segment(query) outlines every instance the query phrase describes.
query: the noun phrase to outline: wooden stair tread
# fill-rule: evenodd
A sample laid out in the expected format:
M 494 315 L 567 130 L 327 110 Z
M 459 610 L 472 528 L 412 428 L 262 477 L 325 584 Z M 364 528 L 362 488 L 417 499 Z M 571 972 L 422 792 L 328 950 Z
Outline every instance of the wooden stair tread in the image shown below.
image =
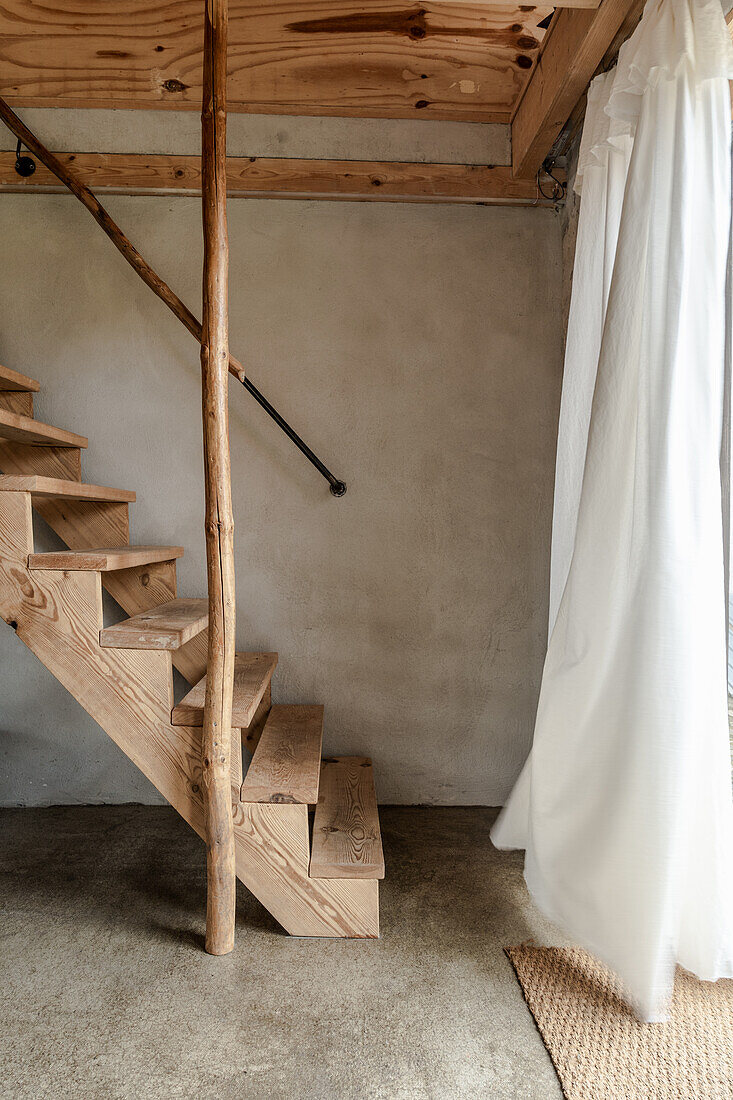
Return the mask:
M 40 389 L 40 384 L 35 380 L 9 368 L 0 365 L 0 391 L 38 392 Z
M 95 485 L 74 481 L 36 475 L 0 475 L 0 491 L 14 491 L 29 492 L 34 496 L 46 499 L 63 498 L 84 501 L 132 503 L 136 500 L 136 493 L 132 491 Z
M 260 701 L 270 681 L 278 660 L 277 653 L 237 653 L 235 657 L 232 721 L 232 726 L 243 728 L 249 726 L 254 717 Z M 173 725 L 202 726 L 206 686 L 205 675 L 173 710 L 171 720 Z
M 142 650 L 176 650 L 208 627 L 208 600 L 204 598 L 177 598 L 157 606 L 112 626 L 100 631 L 100 643 L 103 647 Z
M 173 546 L 125 546 L 108 548 L 92 548 L 75 551 L 65 551 L 35 554 L 30 554 L 28 564 L 30 569 L 49 570 L 82 570 L 107 572 L 176 559 L 182 556 L 184 552 L 183 547 Z
M 31 417 L 12 412 L 8 410 L 0 408 L 0 439 L 23 443 L 62 447 L 84 448 L 88 447 L 88 440 L 84 437 L 72 432 L 54 427 L 35 420 Z
M 334 757 L 324 759 L 321 770 L 319 797 L 314 820 L 310 878 L 347 878 L 380 879 L 384 877 L 384 862 L 371 759 L 364 757 Z
M 248 803 L 289 803 L 313 805 L 317 804 L 321 761 L 321 751 L 323 727 L 323 705 L 274 705 L 271 709 L 259 742 L 241 788 L 241 801 Z

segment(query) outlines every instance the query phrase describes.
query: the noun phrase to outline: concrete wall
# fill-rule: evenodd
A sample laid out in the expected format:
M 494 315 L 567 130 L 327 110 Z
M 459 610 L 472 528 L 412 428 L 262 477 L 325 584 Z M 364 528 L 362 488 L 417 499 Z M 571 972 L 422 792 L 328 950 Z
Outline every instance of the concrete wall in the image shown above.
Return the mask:
M 554 449 L 561 369 L 561 231 L 555 212 L 532 209 L 240 200 L 230 202 L 232 350 L 251 367 L 252 378 L 350 488 L 343 500 L 331 498 L 323 481 L 236 383 L 230 389 L 240 647 L 278 650 L 275 700 L 325 702 L 327 751 L 372 754 L 382 802 L 496 804 L 504 799 L 529 747 L 545 641 Z M 199 368 L 196 345 L 127 267 L 75 199 L 63 196 L 0 197 L 0 361 L 42 381 L 36 416 L 91 437 L 82 465 L 87 480 L 136 489 L 139 501 L 131 509 L 133 541 L 183 543 L 179 591 L 184 595 L 205 594 Z M 157 794 L 4 624 L 0 624 L 0 803 L 157 801 Z M 109 211 L 186 301 L 199 308 L 201 262 L 199 201 L 185 198 L 111 197 Z M 352 127 L 348 152 L 339 120 L 321 120 L 310 155 L 333 155 L 328 144 L 359 158 L 371 133 L 368 156 L 437 156 L 433 141 L 449 143 L 456 159 L 478 157 L 478 136 L 506 145 L 504 128 L 401 130 Z M 144 115 L 124 112 L 26 112 L 40 133 L 58 148 L 109 148 Z M 244 150 L 264 154 L 274 142 L 293 155 L 300 121 L 276 119 Z M 165 115 L 166 147 L 190 152 L 191 119 Z

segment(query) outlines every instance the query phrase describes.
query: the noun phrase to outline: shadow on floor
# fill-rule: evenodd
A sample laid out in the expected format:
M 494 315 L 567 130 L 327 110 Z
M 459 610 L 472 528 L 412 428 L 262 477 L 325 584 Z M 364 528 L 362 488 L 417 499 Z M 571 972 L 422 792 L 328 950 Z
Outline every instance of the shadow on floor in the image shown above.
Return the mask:
M 1 966 L 5 1003 L 0 1061 L 0 1096 L 18 1100 L 60 1097 L 113 1100 L 203 1097 L 244 1100 L 307 1096 L 313 1100 L 409 1100 L 484 1097 L 494 1100 L 557 1100 L 562 1093 L 502 948 L 548 931 L 526 896 L 519 853 L 497 853 L 488 836 L 496 812 L 483 808 L 386 807 L 380 811 L 387 869 L 381 897 L 382 938 L 377 941 L 291 939 L 242 886 L 238 896 L 237 947 L 229 957 L 214 959 L 203 952 L 205 873 L 203 844 L 168 807 L 122 806 L 0 810 L 5 841 L 2 862 L 3 949 Z

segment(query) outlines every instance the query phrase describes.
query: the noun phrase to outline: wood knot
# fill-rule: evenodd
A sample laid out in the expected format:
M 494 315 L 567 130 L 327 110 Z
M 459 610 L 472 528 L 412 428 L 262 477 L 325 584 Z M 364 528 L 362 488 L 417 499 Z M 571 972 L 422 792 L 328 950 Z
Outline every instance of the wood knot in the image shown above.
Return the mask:
M 531 68 L 533 63 L 531 58 L 530 58 L 525 55 L 518 55 L 516 59 L 516 63 L 520 68 L 527 69 Z
M 416 101 L 415 106 L 416 109 L 422 109 L 428 107 L 428 101 L 422 99 Z
M 165 91 L 172 92 L 181 92 L 186 90 L 188 86 L 178 79 L 172 78 L 164 81 L 162 86 Z

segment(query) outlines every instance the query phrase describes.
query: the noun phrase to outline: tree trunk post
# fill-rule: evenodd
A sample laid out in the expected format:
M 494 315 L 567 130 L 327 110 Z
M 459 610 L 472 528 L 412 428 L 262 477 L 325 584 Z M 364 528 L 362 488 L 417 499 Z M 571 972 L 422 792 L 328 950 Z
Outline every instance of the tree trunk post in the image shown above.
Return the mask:
M 202 782 L 205 809 L 207 860 L 206 952 L 217 955 L 229 953 L 234 947 L 236 882 L 230 770 L 230 751 L 236 617 L 230 463 L 228 432 L 228 248 L 226 210 L 226 116 L 227 0 L 205 0 L 202 124 L 202 197 L 204 252 L 203 283 L 203 315 L 201 345 L 203 429 L 206 506 L 205 522 L 209 608 L 207 684 L 202 734 Z

